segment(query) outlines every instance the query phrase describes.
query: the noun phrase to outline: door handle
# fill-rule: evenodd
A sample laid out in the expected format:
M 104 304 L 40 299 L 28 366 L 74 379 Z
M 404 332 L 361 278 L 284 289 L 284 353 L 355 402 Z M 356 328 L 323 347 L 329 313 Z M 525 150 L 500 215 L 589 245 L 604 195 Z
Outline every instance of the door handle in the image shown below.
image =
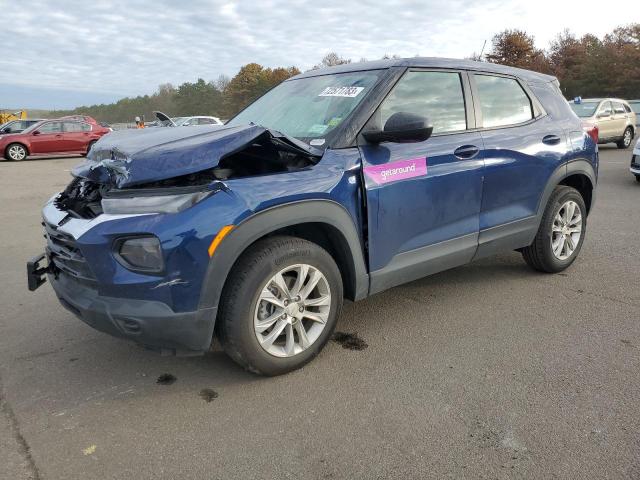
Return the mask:
M 61 138 L 62 136 L 62 134 L 56 134 L 55 137 L 57 138 Z
M 478 154 L 480 150 L 477 146 L 471 145 L 464 145 L 459 147 L 453 152 L 455 156 L 459 159 L 463 159 L 464 160 L 473 158 Z
M 553 135 L 546 135 L 542 140 L 543 143 L 549 145 L 556 145 L 560 143 L 561 142 L 561 138 L 559 136 L 555 135 L 551 134 Z

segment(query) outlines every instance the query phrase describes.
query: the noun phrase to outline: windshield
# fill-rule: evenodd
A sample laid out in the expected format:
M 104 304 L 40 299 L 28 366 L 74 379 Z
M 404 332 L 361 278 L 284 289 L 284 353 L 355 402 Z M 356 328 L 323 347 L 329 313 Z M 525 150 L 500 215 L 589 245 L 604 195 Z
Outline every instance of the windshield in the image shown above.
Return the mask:
M 43 121 L 37 121 L 37 122 L 31 125 L 20 133 L 29 133 L 33 131 L 43 124 L 45 122 Z
M 584 118 L 593 116 L 597 107 L 599 104 L 599 102 L 588 102 L 576 103 L 570 102 L 571 107 L 578 117 Z
M 229 125 L 253 123 L 319 146 L 323 145 L 333 130 L 345 120 L 376 83 L 381 73 L 380 69 L 373 71 L 352 72 L 297 79 L 283 82 L 260 98 L 227 123 Z

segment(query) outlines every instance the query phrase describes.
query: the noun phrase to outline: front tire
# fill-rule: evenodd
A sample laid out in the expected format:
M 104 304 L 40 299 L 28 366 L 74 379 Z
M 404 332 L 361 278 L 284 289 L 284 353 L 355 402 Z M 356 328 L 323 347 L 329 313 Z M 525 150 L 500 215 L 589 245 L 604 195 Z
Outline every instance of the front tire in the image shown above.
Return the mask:
M 631 127 L 626 127 L 628 128 L 624 131 L 623 136 L 616 144 L 619 149 L 625 149 L 629 147 L 631 145 L 633 137 L 633 131 Z
M 235 361 L 249 371 L 266 376 L 280 375 L 302 367 L 316 356 L 331 337 L 342 306 L 343 296 L 343 285 L 339 269 L 329 253 L 316 244 L 296 237 L 278 236 L 261 240 L 244 253 L 232 270 L 223 290 L 217 326 L 217 335 L 226 353 Z
M 16 143 L 7 146 L 6 150 L 4 155 L 7 160 L 16 161 L 24 160 L 27 157 L 28 153 L 26 149 L 23 145 Z
M 584 240 L 586 229 L 586 206 L 580 193 L 574 188 L 560 185 L 555 188 L 547 204 L 537 233 L 532 244 L 522 250 L 522 254 L 527 264 L 535 270 L 550 273 L 557 273 L 569 267 L 579 254 Z

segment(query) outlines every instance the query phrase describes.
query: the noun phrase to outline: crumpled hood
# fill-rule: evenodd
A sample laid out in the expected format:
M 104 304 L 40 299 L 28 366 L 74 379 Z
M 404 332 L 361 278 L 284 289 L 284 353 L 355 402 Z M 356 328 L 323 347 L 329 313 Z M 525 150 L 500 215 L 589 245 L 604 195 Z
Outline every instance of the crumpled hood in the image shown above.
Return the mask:
M 222 158 L 237 152 L 266 136 L 273 142 L 287 149 L 311 156 L 320 157 L 323 152 L 298 140 L 253 124 L 234 126 L 219 126 L 188 128 L 163 128 L 133 129 L 116 131 L 102 137 L 91 149 L 86 160 L 71 171 L 74 176 L 88 179 L 98 183 L 109 184 L 122 188 L 173 178 L 215 168 Z

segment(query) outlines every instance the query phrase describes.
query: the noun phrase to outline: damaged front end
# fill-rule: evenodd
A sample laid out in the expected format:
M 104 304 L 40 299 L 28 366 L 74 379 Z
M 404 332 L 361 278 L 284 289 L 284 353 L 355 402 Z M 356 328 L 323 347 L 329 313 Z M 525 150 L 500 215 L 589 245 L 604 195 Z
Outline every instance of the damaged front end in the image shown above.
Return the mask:
M 74 179 L 54 201 L 58 208 L 80 218 L 94 218 L 103 213 L 123 213 L 113 210 L 118 198 L 131 197 L 147 198 L 155 194 L 172 196 L 192 195 L 175 199 L 173 209 L 156 209 L 155 213 L 169 213 L 187 207 L 204 197 L 191 194 L 195 192 L 211 193 L 225 188 L 224 181 L 238 178 L 288 172 L 304 169 L 318 162 L 323 152 L 295 139 L 256 125 L 234 126 L 194 131 L 182 129 L 153 129 L 116 132 L 100 140 L 91 150 L 86 161 L 73 169 Z M 159 202 L 141 200 L 138 204 L 143 207 L 139 213 L 154 213 L 153 205 L 159 206 Z

